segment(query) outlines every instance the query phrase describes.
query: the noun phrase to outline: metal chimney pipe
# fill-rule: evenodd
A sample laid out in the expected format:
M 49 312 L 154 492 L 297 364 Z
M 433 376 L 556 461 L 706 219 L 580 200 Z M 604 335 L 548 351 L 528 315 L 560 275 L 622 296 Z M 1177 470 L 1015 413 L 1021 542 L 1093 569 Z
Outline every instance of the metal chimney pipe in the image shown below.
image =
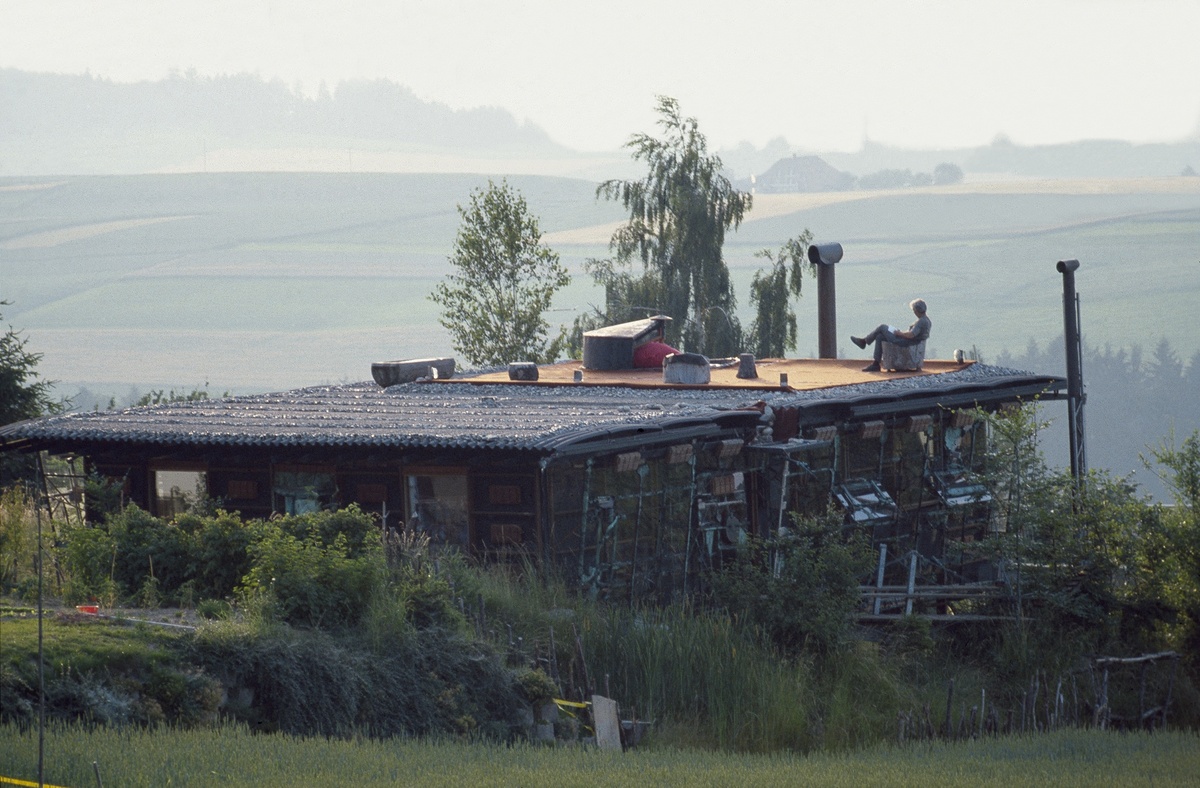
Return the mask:
M 1075 272 L 1080 266 L 1079 260 L 1067 260 L 1056 263 L 1056 269 L 1063 275 L 1063 296 L 1064 334 L 1068 391 L 1068 419 L 1071 471 L 1077 483 L 1087 474 L 1083 405 L 1087 399 L 1083 387 L 1081 329 L 1079 305 L 1079 299 L 1075 286 Z
M 835 270 L 833 266 L 842 259 L 843 249 L 840 243 L 810 245 L 808 249 L 809 260 L 816 267 L 817 273 L 818 301 L 818 357 L 824 359 L 833 359 L 837 358 L 836 339 L 837 334 Z

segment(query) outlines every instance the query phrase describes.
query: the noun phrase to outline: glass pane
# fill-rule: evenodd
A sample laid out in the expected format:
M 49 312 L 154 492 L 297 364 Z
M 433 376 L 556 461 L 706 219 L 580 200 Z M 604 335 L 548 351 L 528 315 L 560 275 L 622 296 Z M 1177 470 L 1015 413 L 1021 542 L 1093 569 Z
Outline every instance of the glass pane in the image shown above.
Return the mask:
M 454 545 L 466 550 L 470 543 L 467 485 L 466 475 L 411 475 L 406 477 L 408 493 L 409 519 L 408 525 L 414 529 L 428 534 L 433 544 L 442 545 Z
M 154 474 L 155 480 L 155 511 L 158 516 L 169 518 L 183 513 L 207 494 L 206 472 L 200 471 L 180 471 L 156 470 Z
M 318 473 L 276 472 L 274 478 L 274 504 L 276 511 L 291 515 L 315 512 L 331 505 L 336 489 L 332 474 Z

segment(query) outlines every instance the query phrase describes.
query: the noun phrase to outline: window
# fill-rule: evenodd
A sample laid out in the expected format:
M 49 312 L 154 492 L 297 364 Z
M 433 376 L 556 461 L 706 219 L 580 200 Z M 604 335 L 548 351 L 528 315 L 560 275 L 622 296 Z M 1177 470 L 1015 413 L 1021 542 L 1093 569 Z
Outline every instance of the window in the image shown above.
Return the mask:
M 406 487 L 408 495 L 408 525 L 415 530 L 428 534 L 433 544 L 442 545 L 451 544 L 466 550 L 470 543 L 467 478 L 465 474 L 439 474 L 422 475 L 406 475 Z
M 337 492 L 333 474 L 321 472 L 277 471 L 274 475 L 273 494 L 275 511 L 290 515 L 314 512 L 330 507 Z
M 154 470 L 155 513 L 160 517 L 171 518 L 183 513 L 207 495 L 207 474 L 201 470 Z

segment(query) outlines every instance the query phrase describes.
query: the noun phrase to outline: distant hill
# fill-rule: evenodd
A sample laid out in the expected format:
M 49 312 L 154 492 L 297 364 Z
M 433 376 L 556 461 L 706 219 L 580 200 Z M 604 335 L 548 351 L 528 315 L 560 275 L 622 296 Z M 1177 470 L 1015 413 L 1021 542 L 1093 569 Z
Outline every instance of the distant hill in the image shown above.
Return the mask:
M 973 148 L 921 150 L 900 149 L 868 141 L 856 152 L 815 152 L 833 168 L 861 177 L 885 170 L 912 170 L 918 172 L 933 172 L 939 163 L 957 164 L 969 177 L 1014 176 L 1048 178 L 1094 178 L 1175 177 L 1189 170 L 1200 170 L 1200 138 L 1171 143 L 1138 144 L 1113 140 L 1095 140 L 1043 146 L 1021 146 L 1000 135 L 990 145 Z M 777 137 L 758 150 L 747 143 L 719 152 L 728 172 L 742 180 L 754 175 L 760 180 L 772 165 L 785 157 L 815 153 Z
M 204 169 L 206 156 L 221 149 L 320 149 L 373 152 L 401 149 L 429 153 L 452 151 L 480 155 L 560 156 L 567 152 L 538 127 L 517 121 L 508 111 L 493 106 L 459 110 L 417 98 L 407 87 L 386 80 L 346 81 L 312 99 L 280 82 L 245 74 L 205 77 L 188 73 L 153 82 L 118 83 L 88 75 L 45 74 L 0 68 L 0 175 L 19 176 L 58 174 L 122 174 L 182 168 Z M 346 170 L 353 161 L 339 162 Z

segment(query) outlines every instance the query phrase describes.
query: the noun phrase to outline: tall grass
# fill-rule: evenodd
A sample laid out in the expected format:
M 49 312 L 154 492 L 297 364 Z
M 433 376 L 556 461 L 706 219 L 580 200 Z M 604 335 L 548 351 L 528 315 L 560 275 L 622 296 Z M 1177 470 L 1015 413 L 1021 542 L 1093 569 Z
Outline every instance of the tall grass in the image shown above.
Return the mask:
M 182 731 L 159 729 L 122 731 L 71 726 L 51 728 L 46 738 L 46 780 L 56 785 L 93 785 L 97 769 L 105 785 L 137 786 L 240 785 L 523 785 L 527 786 L 624 785 L 968 785 L 1193 785 L 1200 770 L 1200 741 L 1194 733 L 1124 734 L 1080 731 L 903 748 L 881 746 L 851 754 L 757 755 L 707 752 L 670 748 L 619 753 L 577 748 L 508 747 L 447 742 L 257 736 L 244 726 Z M 36 780 L 37 731 L 2 725 L 0 729 L 0 776 Z
M 780 749 L 810 749 L 814 744 L 812 719 L 819 712 L 814 701 L 810 670 L 805 663 L 784 659 L 755 638 L 740 631 L 730 617 L 719 613 L 677 607 L 631 612 L 620 608 L 593 612 L 582 620 L 582 636 L 590 674 L 599 686 L 611 685 L 612 694 L 627 706 L 635 706 L 639 715 L 662 726 L 665 739 L 700 746 L 714 746 L 752 751 Z
M 570 592 L 561 580 L 526 565 L 518 570 L 493 567 L 456 571 L 455 586 L 477 631 L 514 659 L 542 668 L 556 680 L 563 695 L 574 700 L 587 699 L 593 692 L 617 699 L 623 717 L 652 721 L 652 741 L 665 744 L 754 752 L 858 747 L 893 735 L 897 711 L 916 704 L 891 664 L 873 648 L 860 643 L 817 664 L 814 658 L 786 656 L 773 647 L 763 633 L 723 612 L 685 604 L 662 608 L 634 608 L 582 599 Z

